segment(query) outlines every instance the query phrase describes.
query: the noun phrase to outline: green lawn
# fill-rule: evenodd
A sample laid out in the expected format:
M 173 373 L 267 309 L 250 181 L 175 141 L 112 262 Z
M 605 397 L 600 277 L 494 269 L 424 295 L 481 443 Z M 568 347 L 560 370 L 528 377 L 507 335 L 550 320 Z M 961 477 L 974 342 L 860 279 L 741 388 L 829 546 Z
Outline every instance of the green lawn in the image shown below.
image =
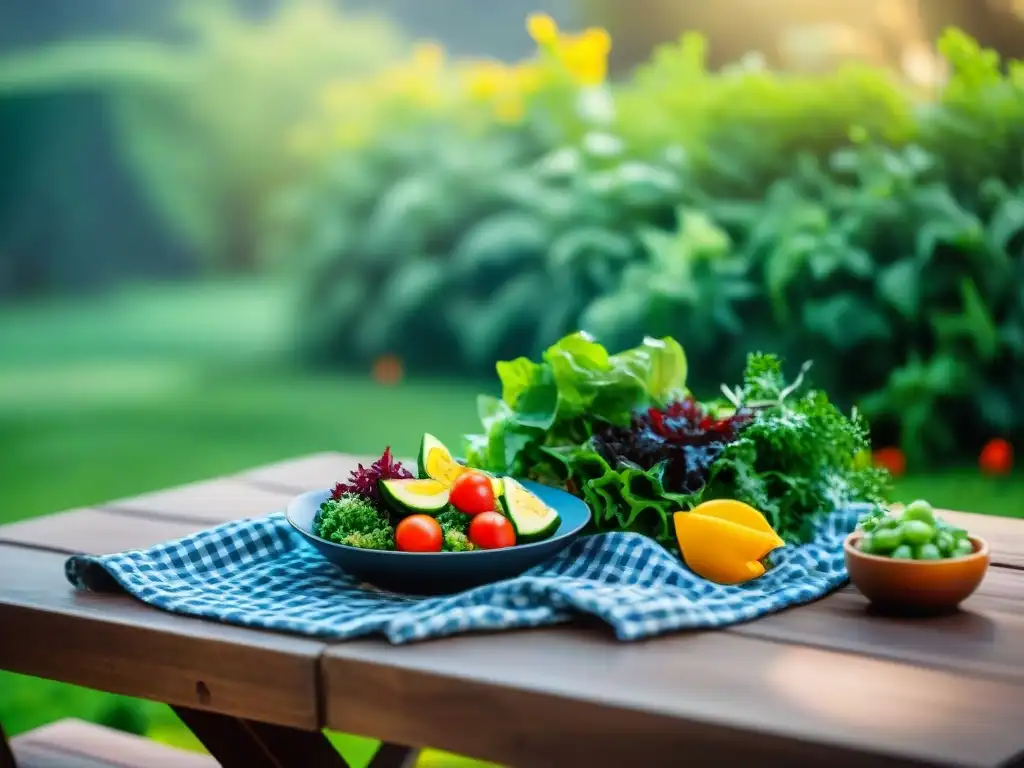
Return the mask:
M 481 386 L 454 382 L 409 382 L 393 387 L 378 385 L 367 375 L 317 377 L 295 371 L 284 363 L 288 346 L 286 293 L 253 284 L 189 288 L 139 289 L 111 298 L 0 310 L 0 487 L 2 491 L 1 523 L 244 469 L 253 465 L 322 450 L 373 453 L 389 443 L 399 455 L 412 455 L 422 432 L 428 430 L 456 445 L 461 434 L 476 427 L 475 396 Z M 191 739 L 166 706 L 130 700 L 60 684 L 0 673 L 0 721 L 13 734 L 66 715 L 107 722 L 173 743 L 191 744 Z M 898 486 L 901 501 L 924 496 L 940 506 L 1024 517 L 1024 474 L 996 482 L 968 468 L 907 477 Z M 364 765 L 374 744 L 366 739 L 335 737 L 352 765 Z M 421 764 L 444 765 L 470 763 L 441 753 L 428 753 Z

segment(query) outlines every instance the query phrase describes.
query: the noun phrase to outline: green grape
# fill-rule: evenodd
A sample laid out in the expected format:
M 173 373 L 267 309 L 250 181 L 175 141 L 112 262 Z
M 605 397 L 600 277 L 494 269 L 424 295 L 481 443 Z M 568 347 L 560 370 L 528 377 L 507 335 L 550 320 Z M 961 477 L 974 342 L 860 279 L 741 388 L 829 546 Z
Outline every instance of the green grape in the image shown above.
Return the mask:
M 903 540 L 909 544 L 918 545 L 930 542 L 935 534 L 935 530 L 932 526 L 925 522 L 920 520 L 908 520 L 902 524 L 901 528 Z
M 915 520 L 924 522 L 930 525 L 934 525 L 935 521 L 933 509 L 930 504 L 922 500 L 917 500 L 905 508 L 902 515 L 904 521 Z
M 972 543 L 969 539 L 964 538 L 957 541 L 952 554 L 953 557 L 963 557 L 972 554 L 974 551 L 974 547 Z
M 894 559 L 913 559 L 914 553 L 911 547 L 906 544 L 902 544 L 890 553 L 890 557 Z
M 953 551 L 956 545 L 956 541 L 948 531 L 940 531 L 936 535 L 935 540 L 935 544 L 944 557 L 948 557 Z
M 879 552 L 888 552 L 897 548 L 901 543 L 903 539 L 901 529 L 897 527 L 895 528 L 884 528 L 875 531 L 872 536 L 874 551 Z
M 950 533 L 956 541 L 966 540 L 968 536 L 968 532 L 964 529 L 955 527 L 948 528 Z
M 914 553 L 915 560 L 937 560 L 942 559 L 942 554 L 937 546 L 932 543 L 919 544 Z

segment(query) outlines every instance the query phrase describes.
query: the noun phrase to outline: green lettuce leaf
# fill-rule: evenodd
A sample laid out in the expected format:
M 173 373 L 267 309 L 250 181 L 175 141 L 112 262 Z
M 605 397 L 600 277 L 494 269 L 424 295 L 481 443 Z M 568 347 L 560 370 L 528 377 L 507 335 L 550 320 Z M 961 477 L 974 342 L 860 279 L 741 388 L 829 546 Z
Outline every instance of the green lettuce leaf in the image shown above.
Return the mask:
M 589 335 L 580 332 L 566 336 L 547 349 L 538 363 L 523 357 L 497 363 L 496 368 L 502 387 L 502 398 L 481 397 L 478 408 L 484 434 L 466 436 L 466 458 L 472 465 L 493 472 L 510 472 L 523 470 L 523 452 L 538 446 L 580 445 L 589 437 L 589 424 L 596 420 L 623 425 L 628 424 L 632 413 L 637 408 L 663 404 L 686 394 L 687 363 L 683 349 L 675 340 L 647 338 L 635 348 L 613 355 Z
M 611 356 L 602 345 L 586 334 L 579 332 L 565 337 L 545 351 L 539 364 L 523 358 L 498 363 L 496 367 L 502 386 L 502 400 L 516 412 L 515 420 L 523 426 L 547 430 L 557 421 L 585 415 L 614 423 L 628 423 L 631 412 L 637 407 L 661 404 L 686 393 L 687 365 L 685 355 L 680 345 L 672 339 L 646 339 L 639 347 Z

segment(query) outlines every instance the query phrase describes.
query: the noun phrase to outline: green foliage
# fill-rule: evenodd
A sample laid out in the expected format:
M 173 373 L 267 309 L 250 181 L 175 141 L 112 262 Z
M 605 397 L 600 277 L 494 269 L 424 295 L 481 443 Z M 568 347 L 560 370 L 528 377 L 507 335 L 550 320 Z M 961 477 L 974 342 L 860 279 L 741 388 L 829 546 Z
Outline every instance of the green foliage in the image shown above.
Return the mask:
M 912 460 L 973 452 L 991 436 L 1024 437 L 1024 67 L 998 58 L 953 29 L 939 43 L 952 71 L 949 83 L 928 100 L 914 94 L 889 72 L 856 66 L 828 75 L 798 76 L 739 66 L 715 74 L 705 70 L 703 42 L 690 34 L 662 49 L 626 83 L 580 90 L 573 114 L 528 113 L 524 123 L 472 133 L 440 120 L 392 132 L 354 158 L 350 153 L 325 163 L 317 178 L 299 186 L 288 204 L 303 213 L 283 228 L 278 250 L 303 266 L 304 350 L 315 360 L 367 362 L 386 352 L 399 355 L 409 367 L 483 373 L 498 359 L 537 358 L 554 340 L 580 329 L 615 348 L 632 346 L 645 336 L 675 336 L 686 346 L 694 379 L 704 385 L 728 379 L 750 352 L 769 349 L 788 359 L 815 359 L 817 382 L 845 408 L 859 403 L 880 443 L 900 443 Z
M 771 180 L 789 172 L 789 160 L 796 151 L 811 151 L 820 156 L 848 144 L 851 130 L 901 143 L 914 134 L 913 104 L 893 72 L 864 66 L 848 66 L 833 74 L 803 75 L 770 72 L 758 66 L 741 63 L 718 73 L 706 70 L 706 42 L 698 33 L 686 32 L 676 44 L 659 47 L 650 62 L 639 68 L 634 80 L 620 90 L 618 129 L 628 144 L 652 151 L 674 145 L 686 152 L 703 187 L 718 192 L 739 190 L 757 196 Z

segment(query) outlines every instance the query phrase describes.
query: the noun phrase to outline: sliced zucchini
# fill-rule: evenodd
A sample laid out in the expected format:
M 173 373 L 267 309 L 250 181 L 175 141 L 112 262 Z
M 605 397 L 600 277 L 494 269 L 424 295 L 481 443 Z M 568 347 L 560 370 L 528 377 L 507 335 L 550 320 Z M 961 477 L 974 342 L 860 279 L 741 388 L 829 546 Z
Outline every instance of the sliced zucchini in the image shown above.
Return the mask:
M 460 475 L 467 471 L 466 467 L 456 462 L 448 448 L 433 435 L 427 433 L 422 437 L 418 458 L 418 473 L 420 478 L 437 480 L 447 487 L 451 486 Z
M 449 498 L 449 489 L 441 482 L 431 479 L 406 479 L 378 480 L 378 487 L 382 501 L 391 511 L 400 516 L 415 514 L 435 515 L 447 509 Z
M 512 478 L 502 478 L 503 493 L 499 497 L 503 512 L 515 528 L 517 543 L 527 543 L 547 539 L 555 533 L 560 523 L 560 517 L 556 510 L 547 505 L 538 497 Z

